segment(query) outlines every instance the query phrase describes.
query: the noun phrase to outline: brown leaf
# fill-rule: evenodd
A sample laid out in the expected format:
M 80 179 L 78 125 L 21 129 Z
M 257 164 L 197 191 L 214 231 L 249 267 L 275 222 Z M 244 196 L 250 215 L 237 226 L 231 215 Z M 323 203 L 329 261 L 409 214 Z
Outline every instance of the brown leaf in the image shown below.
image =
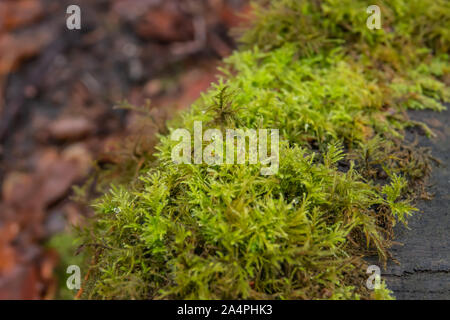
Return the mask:
M 38 271 L 36 267 L 32 265 L 27 264 L 25 265 L 21 265 L 16 268 L 6 277 L 0 278 L 0 300 L 11 299 L 27 299 L 25 300 L 38 299 L 39 297 L 39 292 Z
M 10 272 L 14 267 L 17 263 L 18 259 L 17 254 L 11 244 L 17 235 L 19 231 L 19 224 L 11 222 L 7 224 L 0 228 L 0 277 Z
M 63 118 L 56 121 L 51 124 L 49 128 L 50 137 L 57 140 L 68 141 L 72 141 L 81 139 L 93 133 L 95 129 L 94 125 L 88 120 L 84 118 L 78 117 L 73 117 L 69 118 Z
M 7 206 L 25 209 L 20 212 L 29 212 L 29 214 L 40 212 L 48 206 L 58 200 L 67 193 L 72 185 L 78 180 L 84 177 L 90 167 L 92 159 L 89 151 L 82 145 L 73 145 L 65 149 L 62 153 L 58 153 L 55 149 L 49 148 L 41 152 L 37 158 L 36 171 L 32 174 L 28 174 L 17 172 L 12 172 L 7 175 L 4 182 L 2 190 L 3 201 Z
M 29 174 L 18 172 L 13 171 L 7 174 L 3 183 L 2 192 L 2 198 L 4 202 L 13 205 L 17 205 L 22 203 L 28 200 L 33 187 L 33 177 Z
M 138 35 L 145 39 L 151 39 L 164 42 L 172 42 L 193 40 L 194 32 L 192 21 L 188 18 L 177 12 L 168 8 L 156 8 L 148 11 L 143 19 L 136 25 L 136 31 Z
M 43 206 L 45 207 L 55 202 L 67 193 L 72 184 L 81 177 L 80 169 L 80 165 L 69 159 L 65 159 L 53 149 L 50 149 L 41 157 L 34 183 L 36 192 L 35 198 L 39 199 Z
M 251 6 L 247 4 L 242 8 L 238 11 L 229 4 L 225 2 L 217 13 L 228 28 L 235 28 L 241 26 L 248 21 L 251 10 Z

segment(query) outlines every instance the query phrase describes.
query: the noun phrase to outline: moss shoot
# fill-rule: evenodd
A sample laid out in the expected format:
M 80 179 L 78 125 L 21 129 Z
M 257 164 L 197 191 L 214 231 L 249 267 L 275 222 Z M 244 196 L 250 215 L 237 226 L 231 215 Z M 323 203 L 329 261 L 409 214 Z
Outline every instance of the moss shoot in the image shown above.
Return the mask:
M 400 0 L 378 1 L 381 9 L 382 30 L 369 30 L 366 26 L 368 1 L 332 0 L 307 0 L 254 1 L 252 25 L 241 34 L 242 47 L 227 59 L 218 82 L 186 111 L 180 114 L 166 126 L 169 132 L 161 135 L 153 159 L 141 166 L 137 180 L 119 184 L 111 181 L 105 194 L 94 202 L 96 214 L 82 234 L 82 239 L 91 258 L 89 276 L 83 285 L 83 298 L 123 299 L 389 299 L 392 295 L 386 287 L 372 291 L 367 289 L 364 256 L 377 254 L 383 262 L 388 258 L 393 235 L 392 228 L 397 222 L 406 223 L 409 215 L 416 211 L 412 202 L 423 190 L 422 183 L 429 171 L 430 156 L 403 142 L 403 129 L 417 125 L 432 135 L 426 125 L 408 120 L 406 109 L 444 110 L 443 103 L 450 100 L 449 83 L 450 2 L 443 0 Z M 278 173 L 270 176 L 260 175 L 260 164 L 233 165 L 174 164 L 170 153 L 176 143 L 169 134 L 178 128 L 192 129 L 195 121 L 202 121 L 205 128 L 250 128 L 255 129 L 278 128 L 280 135 L 280 160 Z

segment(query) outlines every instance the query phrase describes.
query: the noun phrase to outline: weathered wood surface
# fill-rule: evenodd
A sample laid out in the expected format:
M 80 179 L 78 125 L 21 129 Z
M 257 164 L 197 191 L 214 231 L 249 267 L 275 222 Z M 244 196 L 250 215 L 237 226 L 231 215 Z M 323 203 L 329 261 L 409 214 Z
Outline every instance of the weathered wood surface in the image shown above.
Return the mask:
M 413 119 L 426 122 L 438 136 L 430 140 L 425 137 L 419 137 L 420 145 L 432 148 L 432 155 L 442 162 L 440 166 L 434 168 L 429 182 L 430 186 L 428 190 L 435 195 L 431 201 L 420 201 L 416 204 L 421 211 L 409 220 L 409 229 L 399 226 L 396 231 L 396 241 L 401 242 L 403 246 L 393 246 L 392 251 L 395 258 L 399 260 L 400 265 L 390 262 L 386 270 L 381 275 L 387 282 L 389 288 L 393 291 L 397 299 L 450 299 L 450 190 L 450 105 L 449 110 L 439 113 L 424 111 L 417 111 L 410 113 Z

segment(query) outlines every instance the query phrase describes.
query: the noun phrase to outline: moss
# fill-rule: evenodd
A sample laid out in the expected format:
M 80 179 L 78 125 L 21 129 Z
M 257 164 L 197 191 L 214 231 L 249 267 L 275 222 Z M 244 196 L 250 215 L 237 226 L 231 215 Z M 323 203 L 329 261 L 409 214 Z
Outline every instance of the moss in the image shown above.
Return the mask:
M 51 238 L 45 245 L 51 248 L 57 248 L 58 255 L 60 260 L 58 268 L 56 270 L 56 274 L 58 282 L 55 299 L 72 300 L 77 293 L 78 289 L 71 290 L 68 288 L 66 282 L 70 274 L 67 273 L 67 267 L 71 265 L 75 265 L 81 268 L 88 266 L 86 257 L 82 254 L 76 254 L 78 241 L 76 233 L 71 232 L 69 233 L 60 233 L 53 236 Z
M 404 223 L 415 210 L 410 201 L 429 170 L 429 157 L 413 146 L 401 144 L 404 128 L 418 125 L 407 118 L 405 110 L 426 108 L 439 111 L 449 98 L 448 89 L 443 80 L 448 74 L 448 28 L 443 27 L 449 17 L 448 2 L 435 0 L 407 1 L 382 1 L 383 30 L 369 31 L 365 25 L 367 1 L 309 1 L 282 0 L 257 2 L 253 26 L 242 36 L 244 46 L 227 59 L 223 78 L 188 109 L 168 125 L 169 134 L 161 135 L 153 161 L 141 166 L 138 182 L 131 185 L 111 185 L 111 190 L 95 202 L 96 215 L 83 235 L 86 246 L 95 258 L 84 290 L 86 298 L 187 299 L 352 299 L 391 298 L 391 293 L 384 287 L 373 293 L 366 289 L 364 255 L 376 253 L 384 261 L 388 258 L 393 226 L 398 221 Z M 195 121 L 203 121 L 205 128 L 280 128 L 280 169 L 274 176 L 260 176 L 260 164 L 210 166 L 172 163 L 171 151 L 176 142 L 170 140 L 170 133 L 179 127 L 191 130 Z

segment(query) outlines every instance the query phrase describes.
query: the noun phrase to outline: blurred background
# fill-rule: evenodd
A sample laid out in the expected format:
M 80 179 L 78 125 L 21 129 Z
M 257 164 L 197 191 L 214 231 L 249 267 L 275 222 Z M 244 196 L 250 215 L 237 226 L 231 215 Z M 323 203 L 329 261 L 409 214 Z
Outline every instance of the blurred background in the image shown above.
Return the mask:
M 17 0 L 0 0 L 0 299 L 60 299 L 73 297 L 74 292 L 63 292 L 67 276 L 61 262 L 73 259 L 71 225 L 79 225 L 92 213 L 91 209 L 76 197 L 79 188 L 96 184 L 88 182 L 96 168 L 120 161 L 122 144 L 131 137 L 136 142 L 136 134 L 143 145 L 149 150 L 156 141 L 154 137 L 160 123 L 164 123 L 177 109 L 186 108 L 216 80 L 217 68 L 236 46 L 229 30 L 245 23 L 244 15 L 250 11 L 247 0 Z M 66 26 L 66 8 L 74 4 L 81 8 L 81 30 L 68 30 Z M 142 127 L 135 106 L 148 106 L 148 98 L 152 105 L 147 109 L 155 123 L 147 129 Z M 127 108 L 114 108 L 124 101 L 128 101 Z M 64 258 L 64 247 L 68 256 Z

